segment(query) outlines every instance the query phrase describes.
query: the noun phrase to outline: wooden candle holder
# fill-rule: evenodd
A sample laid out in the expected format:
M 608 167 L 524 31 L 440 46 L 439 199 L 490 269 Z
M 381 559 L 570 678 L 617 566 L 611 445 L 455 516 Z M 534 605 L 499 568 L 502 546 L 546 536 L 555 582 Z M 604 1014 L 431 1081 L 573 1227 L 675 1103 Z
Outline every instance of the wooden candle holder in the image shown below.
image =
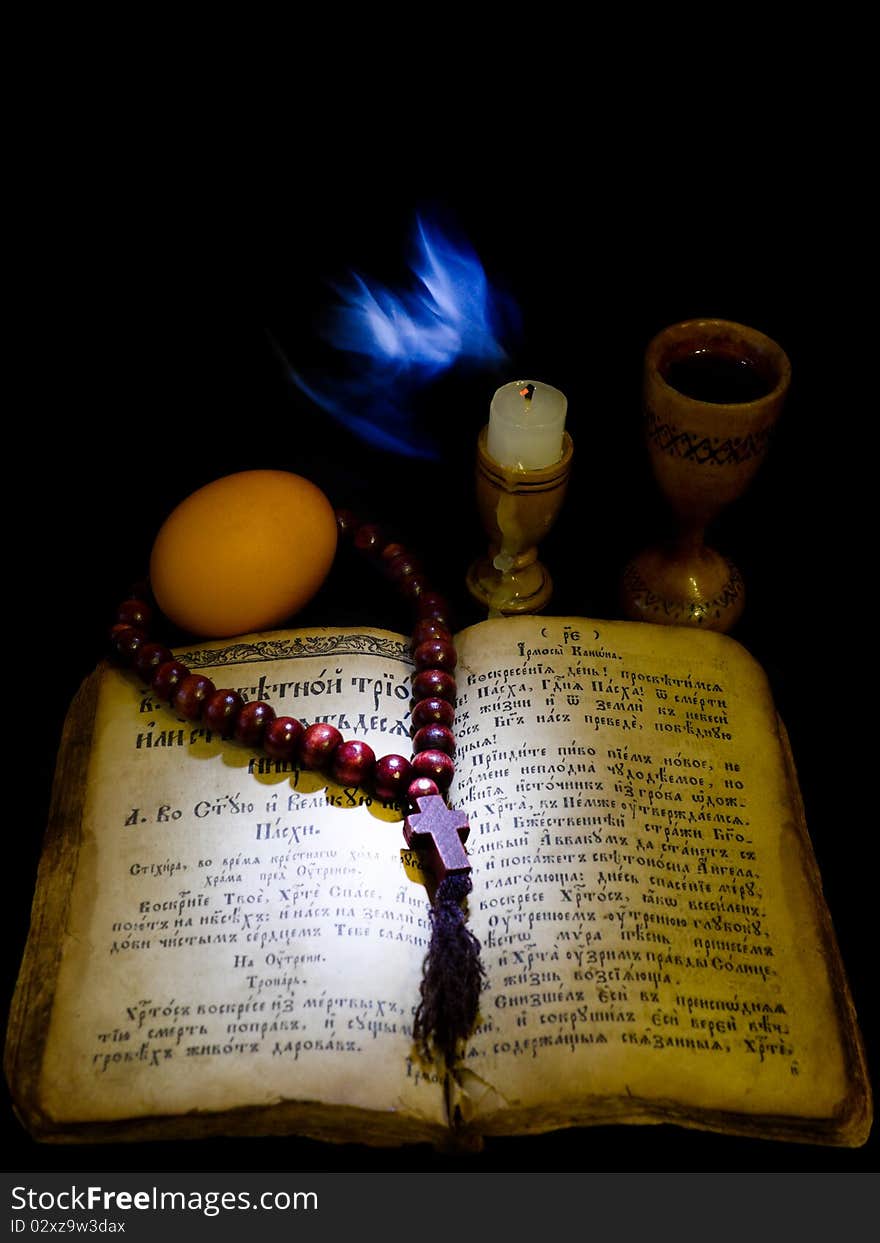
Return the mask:
M 538 559 L 538 544 L 551 528 L 560 511 L 566 492 L 573 453 L 572 438 L 564 432 L 562 457 L 556 463 L 543 468 L 523 471 L 501 465 L 487 452 L 488 425 L 479 434 L 476 469 L 476 492 L 481 521 L 490 541 L 488 555 L 477 559 L 469 569 L 466 580 L 469 593 L 493 615 L 535 614 L 547 606 L 553 591 L 551 576 Z

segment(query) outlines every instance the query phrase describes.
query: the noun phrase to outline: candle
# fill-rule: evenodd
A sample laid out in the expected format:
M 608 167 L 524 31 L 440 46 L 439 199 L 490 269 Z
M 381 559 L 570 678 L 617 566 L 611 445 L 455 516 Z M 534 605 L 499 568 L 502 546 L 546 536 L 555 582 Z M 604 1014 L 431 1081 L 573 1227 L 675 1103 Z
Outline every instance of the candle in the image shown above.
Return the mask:
M 487 446 L 488 454 L 502 466 L 523 471 L 539 469 L 552 465 L 561 459 L 563 450 L 563 437 L 568 400 L 563 393 L 549 385 L 533 381 L 516 381 L 498 388 L 491 402 Z

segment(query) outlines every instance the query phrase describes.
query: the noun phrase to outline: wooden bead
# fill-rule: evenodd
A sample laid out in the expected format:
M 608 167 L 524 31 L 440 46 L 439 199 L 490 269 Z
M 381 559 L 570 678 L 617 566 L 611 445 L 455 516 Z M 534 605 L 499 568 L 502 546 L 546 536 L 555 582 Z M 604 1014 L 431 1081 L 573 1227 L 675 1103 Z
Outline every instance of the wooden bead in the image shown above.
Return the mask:
M 305 730 L 299 748 L 299 760 L 302 767 L 312 770 L 328 767 L 334 751 L 342 743 L 342 736 L 336 728 L 326 723 L 315 723 Z
M 424 669 L 417 672 L 413 678 L 413 690 L 415 698 L 419 699 L 428 698 L 442 698 L 454 704 L 457 689 L 455 679 L 446 670 L 436 669 Z
M 159 666 L 150 684 L 157 697 L 163 700 L 170 701 L 185 678 L 189 676 L 190 670 L 178 660 L 173 659 Z
M 148 629 L 152 618 L 152 607 L 144 600 L 132 598 L 124 601 L 117 610 L 116 622 L 136 627 L 144 630 Z
M 397 556 L 408 555 L 407 549 L 400 543 L 394 542 L 388 544 L 382 548 L 381 555 L 382 562 L 387 565 L 391 563 Z
M 450 672 L 456 667 L 457 657 L 454 645 L 441 639 L 428 639 L 417 646 L 413 654 L 414 661 L 417 669 L 441 669 Z
M 433 618 L 419 618 L 413 628 L 411 646 L 412 651 L 422 643 L 428 640 L 437 639 L 452 643 L 453 639 L 452 633 L 444 623 Z
M 374 771 L 374 787 L 376 795 L 383 800 L 392 800 L 402 798 L 411 780 L 412 771 L 410 761 L 401 755 L 389 754 L 377 760 Z
M 173 695 L 172 704 L 175 711 L 186 720 L 197 721 L 201 719 L 205 705 L 216 690 L 214 682 L 203 674 L 191 673 L 181 681 Z
M 398 591 L 403 598 L 411 602 L 416 602 L 427 589 L 428 581 L 424 574 L 416 572 L 399 579 L 396 584 Z
M 354 546 L 360 550 L 372 555 L 378 555 L 384 544 L 381 530 L 377 524 L 362 524 L 357 527 L 354 536 Z
M 412 710 L 411 719 L 412 723 L 417 729 L 432 723 L 436 723 L 448 726 L 452 726 L 455 713 L 452 704 L 445 700 L 438 697 L 430 697 L 418 701 Z
M 375 754 L 371 747 L 361 740 L 348 740 L 340 743 L 333 753 L 331 767 L 333 777 L 340 785 L 354 787 L 368 783 L 372 776 L 376 761 Z
M 337 509 L 335 513 L 338 534 L 340 538 L 352 538 L 358 526 L 358 520 L 355 514 L 351 510 L 345 509 Z
M 431 723 L 424 726 L 417 731 L 413 740 L 413 746 L 415 753 L 433 750 L 442 751 L 451 756 L 455 753 L 456 745 L 453 733 L 447 726 L 437 723 Z
M 230 737 L 233 733 L 238 716 L 244 706 L 244 702 L 240 693 L 228 688 L 217 689 L 206 702 L 203 712 L 203 722 L 207 728 L 225 738 Z
M 448 625 L 451 618 L 451 611 L 448 601 L 438 593 L 426 590 L 419 598 L 416 607 L 416 613 L 419 618 L 432 618 L 442 621 Z
M 412 767 L 417 776 L 423 776 L 431 778 L 442 791 L 449 785 L 455 770 L 454 761 L 443 751 L 433 749 L 419 752 L 412 757 Z
M 305 728 L 300 721 L 287 716 L 277 717 L 267 725 L 263 739 L 263 748 L 271 758 L 288 762 L 294 762 L 300 743 L 305 732 Z
M 116 663 L 126 666 L 131 666 L 139 649 L 149 640 L 146 632 L 139 628 L 125 624 L 119 624 L 111 635 L 111 653 Z
M 420 574 L 422 570 L 420 563 L 408 553 L 402 553 L 388 562 L 386 566 L 386 573 L 389 579 L 400 586 L 404 579 Z
M 260 701 L 245 704 L 239 713 L 235 723 L 234 736 L 238 742 L 251 747 L 259 747 L 264 737 L 266 728 L 276 718 L 275 710 L 267 703 Z
M 432 778 L 425 776 L 420 776 L 411 781 L 407 789 L 407 800 L 413 808 L 417 808 L 417 799 L 439 794 L 440 790 L 437 784 Z
M 160 665 L 174 658 L 173 653 L 163 645 L 155 642 L 146 642 L 141 645 L 135 653 L 133 661 L 133 668 L 143 680 L 149 683 Z

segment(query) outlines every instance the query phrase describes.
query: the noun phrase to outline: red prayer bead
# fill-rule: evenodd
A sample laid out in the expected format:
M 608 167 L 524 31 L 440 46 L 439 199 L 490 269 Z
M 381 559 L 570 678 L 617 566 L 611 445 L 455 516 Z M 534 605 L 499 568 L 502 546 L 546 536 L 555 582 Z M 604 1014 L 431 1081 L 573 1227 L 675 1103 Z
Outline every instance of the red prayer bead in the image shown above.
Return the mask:
M 358 520 L 355 514 L 351 510 L 343 509 L 337 509 L 335 513 L 338 535 L 342 538 L 352 537 L 358 525 Z
M 284 761 L 294 761 L 301 740 L 305 732 L 305 728 L 300 721 L 290 717 L 282 716 L 269 723 L 266 729 L 263 739 L 263 747 L 267 754 L 272 758 Z
M 384 544 L 381 530 L 376 524 L 363 524 L 357 527 L 354 536 L 354 546 L 364 552 L 371 554 L 378 554 Z
M 437 723 L 431 723 L 424 726 L 417 731 L 413 740 L 414 751 L 418 753 L 430 750 L 437 750 L 442 751 L 449 755 L 454 755 L 456 747 L 454 735 L 447 726 Z
M 435 592 L 423 592 L 417 603 L 416 610 L 418 618 L 435 618 L 448 624 L 451 616 L 450 606 L 446 598 Z
M 174 658 L 172 652 L 161 644 L 154 642 L 146 642 L 141 645 L 134 655 L 133 666 L 137 673 L 144 681 L 149 682 L 160 665 Z
M 397 557 L 403 555 L 408 555 L 407 550 L 401 543 L 394 542 L 388 544 L 382 549 L 381 554 L 382 561 L 387 564 L 391 562 Z
M 438 697 L 454 703 L 456 696 L 456 682 L 450 673 L 440 669 L 424 669 L 417 672 L 413 678 L 413 688 L 414 696 L 418 699 Z
M 214 682 L 203 674 L 188 674 L 180 683 L 173 695 L 172 704 L 175 711 L 186 720 L 197 721 L 201 718 L 206 703 L 216 690 Z
M 399 592 L 403 597 L 411 602 L 415 602 L 426 591 L 428 584 L 427 578 L 423 573 L 415 572 L 399 579 L 396 585 Z
M 302 767 L 312 770 L 322 768 L 328 765 L 333 753 L 342 741 L 342 736 L 336 728 L 326 723 L 315 723 L 306 729 L 300 743 L 299 757 Z
M 410 782 L 412 771 L 410 761 L 401 755 L 389 754 L 377 760 L 374 771 L 374 788 L 378 797 L 384 800 L 398 799 L 403 794 Z
M 437 639 L 452 643 L 453 639 L 452 633 L 444 623 L 434 618 L 419 618 L 413 628 L 411 646 L 413 651 L 422 643 L 428 640 Z
M 232 735 L 239 714 L 244 706 L 244 702 L 240 693 L 228 688 L 217 689 L 206 702 L 203 712 L 203 721 L 206 727 L 224 737 L 228 737 Z
M 440 790 L 437 784 L 432 778 L 425 776 L 421 776 L 414 779 L 407 788 L 407 798 L 410 804 L 415 808 L 418 806 L 417 799 L 440 794 Z
M 267 703 L 260 701 L 245 704 L 239 713 L 235 723 L 234 736 L 238 742 L 248 746 L 255 747 L 260 746 L 267 727 L 275 718 L 275 710 Z
M 160 699 L 171 700 L 179 687 L 190 672 L 188 668 L 179 661 L 173 659 L 159 666 L 154 675 L 151 684 L 153 691 Z
M 413 654 L 414 661 L 417 669 L 442 669 L 451 672 L 457 664 L 457 658 L 454 645 L 441 639 L 429 639 L 418 645 Z
M 128 625 L 122 624 L 117 630 L 115 626 L 111 638 L 111 646 L 116 662 L 125 665 L 131 665 L 138 651 L 148 640 L 147 634 L 141 629 Z
M 444 789 L 449 785 L 455 770 L 454 761 L 443 751 L 433 749 L 419 752 L 411 761 L 414 772 L 419 776 L 429 777 L 436 782 L 440 789 Z
M 361 740 L 348 740 L 340 743 L 332 754 L 332 775 L 339 784 L 352 787 L 367 783 L 372 775 L 376 761 L 375 754 L 371 747 Z
M 401 584 L 404 579 L 421 573 L 422 568 L 419 562 L 409 554 L 402 553 L 389 561 L 386 566 L 386 572 L 389 579 L 393 582 Z
M 152 610 L 150 605 L 144 600 L 132 598 L 124 601 L 118 608 L 116 616 L 116 622 L 147 630 L 152 619 Z
M 452 725 L 455 713 L 452 704 L 445 700 L 438 697 L 431 697 L 417 701 L 412 711 L 411 720 L 416 729 L 429 724 L 436 723 L 448 726 Z

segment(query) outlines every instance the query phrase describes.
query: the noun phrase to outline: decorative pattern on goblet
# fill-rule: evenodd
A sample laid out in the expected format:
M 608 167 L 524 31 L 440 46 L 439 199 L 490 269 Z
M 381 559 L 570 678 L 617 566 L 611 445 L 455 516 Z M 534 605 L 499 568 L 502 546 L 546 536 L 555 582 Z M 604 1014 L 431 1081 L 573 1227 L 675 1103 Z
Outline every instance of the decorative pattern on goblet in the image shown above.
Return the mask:
M 744 606 L 744 582 L 733 563 L 705 543 L 705 530 L 722 509 L 745 491 L 765 456 L 772 428 L 781 412 L 790 382 L 790 362 L 781 347 L 754 328 L 724 320 L 693 320 L 674 325 L 657 334 L 646 350 L 644 376 L 645 435 L 654 478 L 676 517 L 677 537 L 670 543 L 645 549 L 625 568 L 622 587 L 623 609 L 632 619 L 726 631 L 735 624 Z M 742 379 L 746 379 L 746 400 L 742 399 Z

